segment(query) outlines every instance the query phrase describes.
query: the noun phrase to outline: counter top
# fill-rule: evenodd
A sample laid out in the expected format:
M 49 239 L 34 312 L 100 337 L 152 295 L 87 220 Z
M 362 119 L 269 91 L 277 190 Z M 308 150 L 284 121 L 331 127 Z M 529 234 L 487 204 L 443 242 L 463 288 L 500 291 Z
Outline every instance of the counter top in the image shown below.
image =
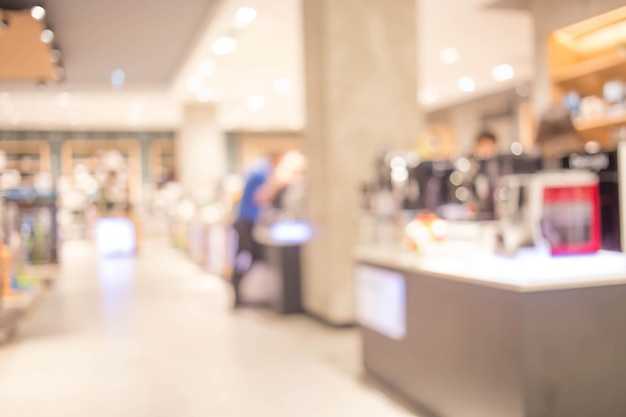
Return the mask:
M 482 253 L 477 250 L 468 250 L 450 255 L 439 254 L 427 256 L 397 249 L 371 246 L 356 248 L 354 255 L 357 262 L 403 271 L 434 274 L 442 278 L 519 292 L 533 292 L 617 285 L 626 285 L 626 257 L 623 253 L 603 251 L 589 255 L 564 256 L 554 257 L 534 249 L 521 250 L 515 257 Z
M 253 239 L 261 245 L 279 247 L 283 247 L 300 246 L 307 242 L 311 236 L 311 229 L 308 223 L 296 221 L 284 221 L 278 222 L 271 225 L 263 226 L 256 226 L 253 231 Z

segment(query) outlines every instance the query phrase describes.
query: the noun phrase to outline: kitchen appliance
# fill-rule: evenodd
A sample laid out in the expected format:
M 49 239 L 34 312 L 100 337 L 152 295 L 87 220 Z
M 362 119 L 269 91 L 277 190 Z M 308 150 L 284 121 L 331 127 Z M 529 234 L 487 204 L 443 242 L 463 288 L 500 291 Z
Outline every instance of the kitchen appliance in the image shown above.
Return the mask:
M 500 251 L 513 255 L 520 248 L 526 246 L 534 246 L 544 249 L 552 255 L 584 254 L 597 252 L 601 247 L 601 230 L 598 175 L 587 171 L 571 170 L 543 171 L 535 174 L 505 176 L 501 180 L 495 195 L 496 199 L 496 213 L 499 220 L 497 238 Z
M 618 251 L 623 251 L 622 238 L 623 228 L 619 217 L 624 205 L 621 201 L 622 196 L 620 190 L 620 176 L 622 171 L 619 165 L 622 145 L 618 150 L 594 153 L 573 153 L 561 159 L 561 167 L 568 169 L 587 170 L 597 174 L 599 179 L 599 192 L 601 221 L 602 249 Z

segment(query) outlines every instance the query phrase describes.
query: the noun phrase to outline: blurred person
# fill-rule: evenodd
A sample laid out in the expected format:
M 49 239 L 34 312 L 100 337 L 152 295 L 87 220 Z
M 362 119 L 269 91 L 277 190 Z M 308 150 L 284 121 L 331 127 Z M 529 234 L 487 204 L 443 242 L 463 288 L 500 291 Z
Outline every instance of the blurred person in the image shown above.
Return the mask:
M 477 135 L 472 152 L 473 168 L 473 182 L 470 187 L 473 197 L 473 201 L 476 208 L 477 216 L 478 220 L 493 220 L 495 213 L 495 209 L 494 202 L 492 197 L 495 190 L 497 181 L 501 173 L 499 161 L 497 159 L 499 153 L 496 135 L 489 131 L 484 130 Z
M 495 158 L 498 154 L 498 148 L 496 135 L 491 132 L 487 131 L 483 131 L 478 134 L 474 146 L 473 151 L 473 155 L 475 158 L 483 160 Z
M 274 174 L 282 159 L 282 154 L 274 153 L 269 155 L 249 173 L 245 183 L 236 219 L 233 226 L 238 240 L 231 280 L 234 292 L 234 308 L 242 307 L 243 302 L 240 292 L 241 281 L 249 270 L 254 262 L 262 259 L 261 247 L 253 238 L 253 230 L 259 218 L 261 208 L 271 202 L 284 188 L 287 184 L 281 178 L 277 178 Z
M 565 107 L 553 107 L 544 113 L 540 120 L 536 140 L 536 144 L 544 159 L 544 168 L 560 168 L 559 159 L 564 156 L 576 152 L 581 152 L 584 147 L 584 141 L 576 129 L 572 120 L 570 112 Z

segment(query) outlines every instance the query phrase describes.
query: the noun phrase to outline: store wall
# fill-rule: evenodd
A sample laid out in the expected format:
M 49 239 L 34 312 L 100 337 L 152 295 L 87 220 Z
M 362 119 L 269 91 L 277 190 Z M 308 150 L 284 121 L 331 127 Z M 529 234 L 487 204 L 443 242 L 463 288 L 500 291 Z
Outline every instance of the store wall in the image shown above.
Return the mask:
M 550 34 L 555 30 L 626 5 L 625 0 L 531 0 L 531 8 L 535 24 L 535 80 L 533 94 L 533 106 L 536 116 L 540 115 L 551 105 L 551 89 L 548 69 L 547 40 Z
M 441 124 L 448 126 L 452 130 L 456 140 L 456 154 L 463 155 L 471 153 L 476 136 L 481 130 L 488 130 L 494 133 L 498 138 L 499 147 L 501 152 L 508 152 L 512 143 L 521 139 L 519 116 L 520 107 L 526 99 L 519 96 L 514 89 L 505 91 L 456 105 L 430 112 L 427 116 L 428 125 Z
M 277 153 L 282 154 L 292 151 L 304 152 L 304 141 L 302 137 L 302 133 L 298 131 L 255 132 L 245 131 L 232 131 L 225 133 L 227 150 L 228 170 L 228 174 L 241 174 L 246 172 L 257 159 L 272 153 Z
M 39 140 L 47 141 L 50 145 L 50 164 L 53 175 L 57 176 L 61 175 L 62 170 L 61 161 L 61 150 L 64 142 L 68 140 L 104 140 L 102 139 L 136 140 L 140 143 L 142 156 L 142 184 L 150 184 L 152 181 L 148 157 L 150 145 L 154 140 L 174 140 L 176 133 L 172 131 L 99 131 L 14 131 L 0 130 L 0 149 L 2 149 L 2 141 Z
M 216 186 L 226 173 L 227 163 L 227 152 L 224 135 L 219 126 L 215 106 L 211 104 L 187 104 L 184 109 L 183 121 L 180 132 L 177 138 L 177 165 L 180 182 L 186 195 L 199 202 L 206 201 L 211 198 Z

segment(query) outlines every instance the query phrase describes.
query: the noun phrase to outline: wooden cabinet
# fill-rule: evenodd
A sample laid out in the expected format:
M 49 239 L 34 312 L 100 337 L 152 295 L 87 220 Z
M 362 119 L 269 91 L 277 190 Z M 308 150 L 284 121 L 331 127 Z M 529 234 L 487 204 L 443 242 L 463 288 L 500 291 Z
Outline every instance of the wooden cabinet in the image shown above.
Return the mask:
M 558 30 L 552 34 L 548 40 L 549 61 L 554 104 L 562 104 L 566 93 L 575 92 L 582 98 L 594 96 L 602 100 L 605 83 L 612 81 L 626 82 L 626 6 L 610 12 Z M 582 115 L 575 119 L 575 127 L 586 141 L 595 141 L 606 148 L 613 148 L 617 129 L 626 125 L 626 104 L 624 111 L 606 110 L 594 115 Z

